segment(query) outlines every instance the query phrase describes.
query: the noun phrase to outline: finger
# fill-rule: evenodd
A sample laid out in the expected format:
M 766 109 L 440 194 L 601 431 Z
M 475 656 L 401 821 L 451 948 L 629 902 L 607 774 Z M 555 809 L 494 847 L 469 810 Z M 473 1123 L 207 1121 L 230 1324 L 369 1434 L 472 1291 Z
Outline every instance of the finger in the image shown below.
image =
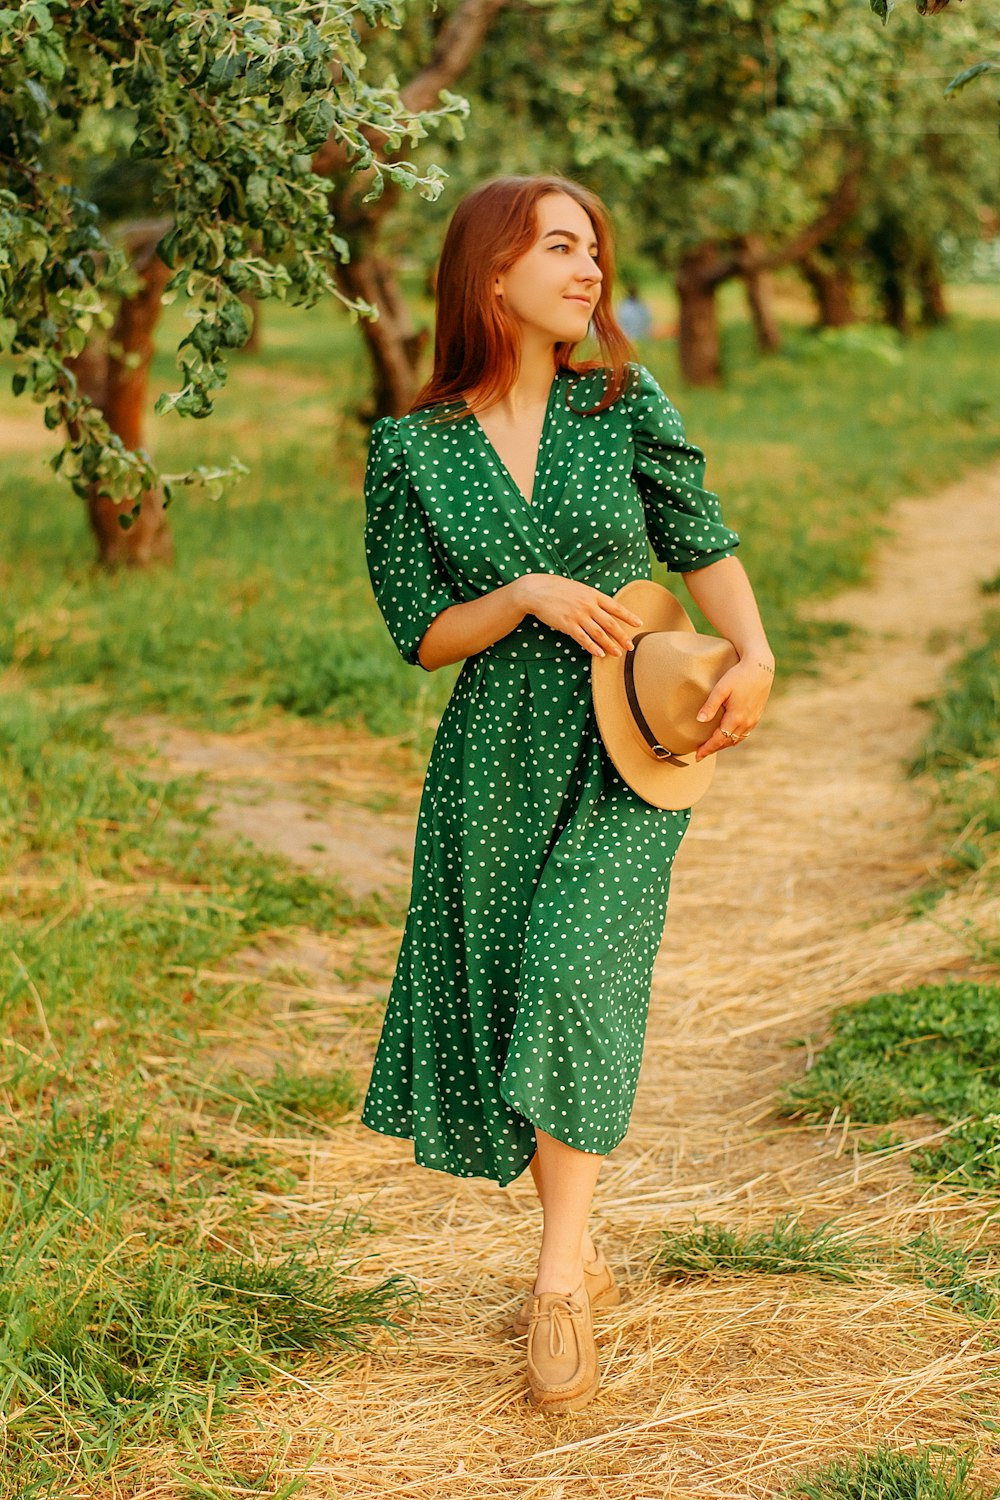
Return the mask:
M 637 627 L 643 624 L 642 618 L 629 610 L 618 601 L 610 596 L 599 594 L 601 607 L 607 612 Z
M 569 634 L 591 654 L 602 658 L 608 653 L 595 641 L 591 637 L 581 625 L 570 629 Z
M 602 633 L 604 638 L 614 641 L 623 650 L 632 649 L 634 631 L 611 616 L 605 614 L 604 618 L 594 620 L 593 624 L 596 629 Z
M 711 692 L 696 716 L 699 722 L 706 722 L 712 719 L 727 700 L 728 693 L 720 681 Z
M 729 742 L 717 731 L 698 748 L 695 757 L 697 763 L 725 748 Z

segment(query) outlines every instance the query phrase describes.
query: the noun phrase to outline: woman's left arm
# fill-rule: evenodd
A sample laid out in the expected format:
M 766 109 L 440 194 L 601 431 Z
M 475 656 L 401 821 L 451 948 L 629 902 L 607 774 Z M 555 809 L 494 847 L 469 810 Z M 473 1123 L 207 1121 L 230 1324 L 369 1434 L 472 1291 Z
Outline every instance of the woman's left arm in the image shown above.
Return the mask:
M 697 752 L 697 760 L 734 745 L 754 728 L 762 716 L 774 679 L 774 657 L 769 646 L 752 588 L 741 563 L 734 557 L 728 557 L 682 575 L 693 599 L 716 631 L 732 642 L 740 657 L 739 663 L 724 674 L 697 716 L 707 722 L 724 704 L 725 712 L 719 727 Z

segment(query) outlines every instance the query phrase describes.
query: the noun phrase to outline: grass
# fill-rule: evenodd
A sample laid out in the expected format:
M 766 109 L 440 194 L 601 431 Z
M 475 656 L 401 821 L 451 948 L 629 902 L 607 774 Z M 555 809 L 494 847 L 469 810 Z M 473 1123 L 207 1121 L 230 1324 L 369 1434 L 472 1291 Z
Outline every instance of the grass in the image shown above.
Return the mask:
M 277 1064 L 270 1079 L 249 1079 L 240 1074 L 216 1079 L 214 1085 L 218 1095 L 238 1106 L 233 1118 L 271 1130 L 291 1124 L 301 1130 L 315 1129 L 337 1120 L 360 1103 L 357 1081 L 349 1070 L 337 1069 L 314 1077 L 287 1071 L 281 1064 Z
M 1000 986 L 958 980 L 877 996 L 834 1012 L 830 1022 L 832 1036 L 803 1078 L 785 1088 L 778 1101 L 782 1113 L 811 1120 L 826 1119 L 834 1110 L 863 1124 L 890 1124 L 924 1114 L 951 1128 L 940 1142 L 910 1154 L 916 1175 L 971 1193 L 1000 1193 Z M 939 831 L 946 841 L 943 878 L 952 885 L 975 874 L 986 890 L 995 889 L 1000 817 L 1000 615 L 991 609 L 984 617 L 982 639 L 960 660 L 942 694 L 927 703 L 933 718 L 925 743 L 909 769 L 934 779 Z M 985 966 L 1000 958 L 995 935 L 976 927 L 968 932 L 968 947 Z M 913 899 L 916 913 L 935 903 L 945 888 L 937 874 Z M 987 597 L 1000 591 L 999 578 L 983 586 Z M 899 1143 L 901 1136 L 883 1137 L 881 1150 Z M 879 1149 L 879 1142 L 860 1142 L 861 1149 Z
M 996 1322 L 1000 1306 L 1000 1262 L 995 1245 L 976 1243 L 968 1247 L 929 1228 L 901 1243 L 882 1243 L 846 1234 L 827 1223 L 806 1231 L 792 1215 L 784 1215 L 764 1229 L 742 1230 L 719 1223 L 702 1223 L 684 1231 L 662 1231 L 651 1264 L 658 1278 L 671 1282 L 754 1276 L 802 1276 L 854 1285 L 881 1272 L 897 1284 L 917 1282 L 935 1292 L 955 1311 L 986 1325 L 990 1348 L 1000 1343 Z
M 654 1261 L 657 1274 L 665 1280 L 682 1280 L 704 1275 L 804 1274 L 840 1281 L 850 1281 L 864 1258 L 856 1245 L 824 1226 L 805 1231 L 790 1215 L 778 1220 L 767 1230 L 741 1232 L 719 1224 L 703 1224 L 684 1232 L 664 1231 Z
M 782 1500 L 802 1497 L 806 1500 L 990 1500 L 985 1491 L 977 1485 L 970 1484 L 968 1477 L 973 1461 L 969 1456 L 928 1446 L 912 1452 L 897 1451 L 880 1444 L 874 1451 L 835 1461 L 797 1479 L 790 1488 L 782 1491 Z
M 92 702 L 62 702 L 23 689 L 6 695 L 0 729 L 0 1012 L 3 1018 L 0 1081 L 4 1166 L 0 1189 L 0 1397 L 7 1416 L 1 1498 L 53 1500 L 74 1477 L 129 1473 L 130 1452 L 153 1441 L 174 1444 L 219 1422 L 246 1385 L 270 1381 L 308 1353 L 365 1348 L 377 1331 L 398 1329 L 414 1292 L 403 1278 L 371 1279 L 359 1267 L 360 1220 L 333 1210 L 320 1222 L 287 1206 L 300 1191 L 299 1174 L 267 1139 L 331 1128 L 357 1098 L 356 1079 L 335 1065 L 305 1076 L 278 1063 L 265 1081 L 229 1071 L 221 1089 L 209 1063 L 218 1035 L 259 1030 L 264 990 L 250 979 L 221 987 L 199 976 L 260 937 L 300 927 L 335 934 L 369 919 L 336 883 L 314 879 L 277 859 L 212 837 L 196 779 L 155 780 L 141 756 L 115 750 Z
M 93 570 L 80 508 L 45 471 L 41 453 L 12 461 L 0 489 L 0 661 L 52 688 L 86 683 L 100 700 L 125 712 L 156 711 L 217 728 L 252 723 L 276 711 L 366 723 L 371 730 L 421 738 L 444 704 L 455 669 L 427 676 L 403 665 L 393 650 L 370 596 L 361 539 L 364 430 L 344 404 L 344 391 L 361 393 L 355 333 L 335 314 L 267 308 L 261 360 L 237 361 L 216 415 L 206 424 L 165 418 L 150 429 L 165 468 L 242 456 L 253 472 L 218 503 L 184 494 L 172 509 L 178 566 L 143 578 L 102 576 Z M 709 482 L 724 497 L 727 519 L 744 533 L 743 551 L 785 674 L 808 666 L 827 642 L 846 633 L 848 622 L 809 622 L 802 606 L 862 578 L 889 503 L 901 492 L 924 492 L 993 456 L 1000 431 L 1000 375 L 992 355 L 996 321 L 960 314 L 951 327 L 916 337 L 890 368 L 867 347 L 818 340 L 802 328 L 788 328 L 784 352 L 770 359 L 755 355 L 745 325 L 733 322 L 726 333 L 732 376 L 722 391 L 679 389 L 672 343 L 650 344 L 642 353 L 681 407 L 689 433 L 709 454 Z M 170 361 L 161 355 L 154 370 L 157 389 L 172 382 Z M 0 403 L 0 416 L 17 417 L 23 409 L 9 399 Z
M 777 1107 L 788 1116 L 821 1121 L 837 1110 L 857 1124 L 885 1124 L 925 1114 L 955 1127 L 941 1145 L 912 1153 L 911 1164 L 918 1175 L 969 1190 L 996 1192 L 1000 1187 L 1000 1118 L 995 1111 L 1000 1094 L 1000 986 L 955 981 L 873 996 L 869 1000 L 841 1008 L 830 1017 L 831 1039 L 817 1056 L 809 1072 L 781 1092 Z
M 949 874 L 959 878 L 970 872 L 995 870 L 1000 852 L 1000 610 L 987 610 L 982 625 L 983 639 L 964 656 L 951 676 L 947 690 L 928 704 L 933 714 L 932 727 L 920 755 L 913 761 L 912 773 L 932 775 L 941 809 L 941 824 L 950 838 L 948 849 Z M 983 586 L 987 596 L 1000 591 L 1000 577 Z

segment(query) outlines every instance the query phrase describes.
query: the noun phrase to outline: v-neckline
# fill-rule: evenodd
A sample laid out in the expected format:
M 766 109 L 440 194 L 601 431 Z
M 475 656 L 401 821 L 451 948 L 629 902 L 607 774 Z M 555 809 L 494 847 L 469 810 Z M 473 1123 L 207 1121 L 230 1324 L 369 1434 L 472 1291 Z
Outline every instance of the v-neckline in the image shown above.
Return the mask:
M 512 475 L 474 412 L 470 410 L 469 414 L 487 449 L 503 476 L 523 503 L 533 508 L 536 503 L 542 464 L 542 452 L 545 442 L 553 400 L 560 377 L 560 372 L 556 370 L 548 394 L 537 451 L 530 498 L 526 495 Z

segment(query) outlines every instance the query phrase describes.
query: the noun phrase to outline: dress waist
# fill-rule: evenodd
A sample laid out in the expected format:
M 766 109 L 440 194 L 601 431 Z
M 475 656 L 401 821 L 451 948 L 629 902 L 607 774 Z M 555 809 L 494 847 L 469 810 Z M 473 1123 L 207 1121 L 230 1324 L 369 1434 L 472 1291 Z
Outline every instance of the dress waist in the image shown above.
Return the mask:
M 507 635 L 475 655 L 469 660 L 526 662 L 536 660 L 556 660 L 586 663 L 589 655 L 583 646 L 564 633 L 551 628 L 534 619 L 527 619 Z

